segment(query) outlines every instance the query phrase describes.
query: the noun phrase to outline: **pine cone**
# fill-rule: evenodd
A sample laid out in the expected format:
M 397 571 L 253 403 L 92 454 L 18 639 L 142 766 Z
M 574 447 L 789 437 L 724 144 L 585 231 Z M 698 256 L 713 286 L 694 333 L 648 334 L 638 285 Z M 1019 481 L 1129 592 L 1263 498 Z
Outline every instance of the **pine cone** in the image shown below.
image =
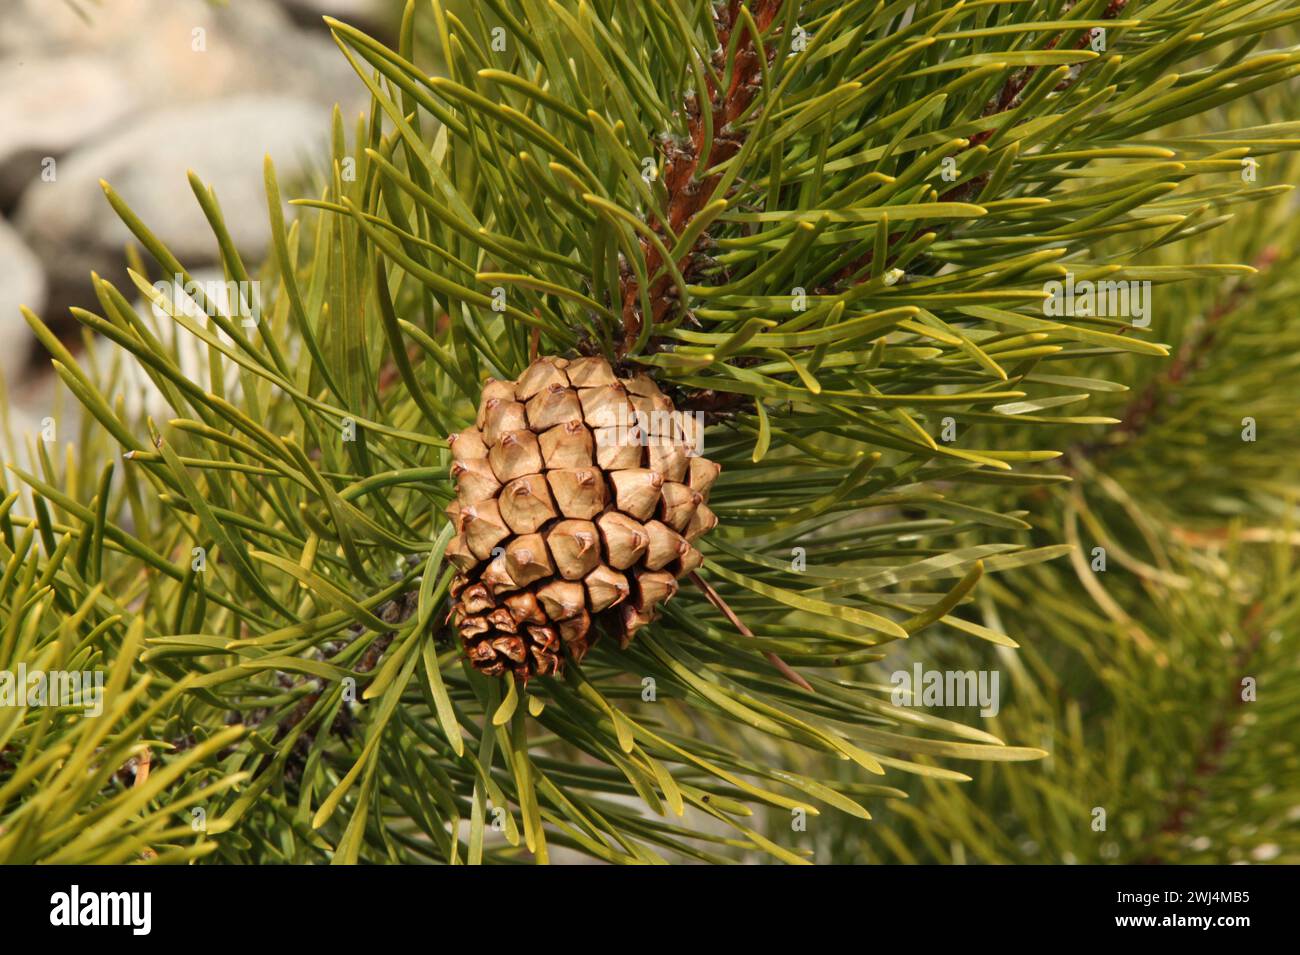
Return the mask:
M 717 519 L 705 502 L 721 467 L 697 454 L 701 424 L 691 415 L 681 415 L 647 375 L 619 379 L 604 358 L 541 358 L 515 382 L 487 380 L 475 425 L 451 437 L 452 473 L 459 495 L 447 510 L 458 531 L 446 554 L 460 572 L 452 584 L 452 620 L 472 665 L 490 676 L 513 672 L 522 679 L 560 673 L 565 657 L 579 662 L 603 631 L 615 634 L 623 648 L 677 591 L 677 579 L 697 569 L 703 557 L 691 543 L 716 526 Z

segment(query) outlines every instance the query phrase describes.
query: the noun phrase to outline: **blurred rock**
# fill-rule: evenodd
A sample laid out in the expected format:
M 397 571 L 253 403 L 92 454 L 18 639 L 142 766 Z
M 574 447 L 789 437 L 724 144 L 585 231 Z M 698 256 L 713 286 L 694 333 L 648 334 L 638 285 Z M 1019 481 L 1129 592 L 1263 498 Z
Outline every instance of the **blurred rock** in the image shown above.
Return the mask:
M 111 62 L 102 58 L 31 57 L 22 59 L 0 60 L 0 116 L 4 117 L 5 134 L 0 140 L 0 208 L 11 208 L 26 184 L 41 175 L 43 158 L 59 156 L 83 141 L 98 136 L 138 108 L 138 98 Z
M 382 19 L 391 15 L 398 5 L 386 0 L 280 0 L 295 18 L 302 22 L 309 22 L 324 16 L 331 16 L 342 21 L 359 25 Z
M 39 314 L 45 305 L 47 285 L 40 263 L 12 227 L 0 218 L 0 369 L 6 383 L 12 387 L 22 378 L 32 347 L 34 339 L 19 312 L 19 306 L 25 305 Z
M 0 367 L 9 382 L 12 422 L 30 425 L 50 414 L 50 375 L 21 377 L 35 342 L 16 309 L 19 301 L 34 308 L 58 335 L 75 339 L 79 330 L 66 311 L 70 305 L 98 309 L 88 276 L 94 269 L 133 298 L 125 273 L 123 246 L 132 239 L 102 195 L 98 180 L 108 179 L 142 219 L 192 270 L 218 260 L 217 245 L 186 180 L 190 167 L 216 191 L 227 225 L 251 269 L 259 265 L 267 249 L 268 227 L 262 180 L 262 156 L 272 153 L 286 191 L 292 191 L 298 174 L 323 168 L 331 105 L 339 101 L 350 121 L 367 105 L 364 88 L 319 21 L 325 13 L 369 27 L 365 17 L 377 9 L 387 23 L 395 9 L 389 2 L 244 0 L 222 5 L 199 0 L 80 0 L 84 19 L 65 0 L 0 0 L 0 348 Z M 30 366 L 48 371 L 48 361 Z
M 139 96 L 155 101 L 178 103 L 254 91 L 269 91 L 301 95 L 331 104 L 338 98 L 360 103 L 356 76 L 324 32 L 306 32 L 297 28 L 283 9 L 272 0 L 244 0 L 220 7 L 201 0 L 113 0 L 98 6 L 86 5 L 89 23 L 60 0 L 4 0 L 4 27 L 0 34 L 0 57 L 22 61 L 39 56 L 71 55 L 79 58 L 97 54 L 111 59 L 122 82 Z
M 350 121 L 366 106 L 365 89 L 322 27 L 300 28 L 277 0 L 247 0 L 219 5 L 200 0 L 116 0 L 79 4 L 88 14 L 83 20 L 65 0 L 1 0 L 0 39 L 0 214 L 26 222 L 25 236 L 46 265 L 52 321 L 65 325 L 68 306 L 95 307 L 88 274 L 92 268 L 119 284 L 124 278 L 122 244 L 126 237 L 95 183 L 100 176 L 110 180 L 179 254 L 198 254 L 189 265 L 215 261 L 215 247 L 183 175 L 189 166 L 216 181 L 232 232 L 253 265 L 265 248 L 265 212 L 261 189 L 261 156 L 268 150 L 275 154 L 288 187 L 302 150 L 310 151 L 315 169 L 325 164 L 314 133 L 327 128 L 333 103 L 341 102 Z M 58 179 L 47 182 L 51 157 Z M 153 119 L 153 110 L 174 109 Z
M 253 267 L 267 251 L 269 238 L 262 169 L 264 154 L 271 154 L 284 181 L 319 163 L 328 130 L 329 112 L 312 102 L 292 98 L 251 96 L 162 110 L 121 126 L 110 135 L 76 150 L 58 162 L 55 181 L 35 181 L 22 196 L 14 222 L 46 265 L 54 282 L 75 282 L 91 270 L 122 259 L 121 250 L 132 237 L 104 197 L 99 181 L 106 179 L 145 223 L 187 267 L 218 261 L 214 236 L 188 184 L 187 171 L 193 169 L 207 186 L 214 188 L 232 238 Z

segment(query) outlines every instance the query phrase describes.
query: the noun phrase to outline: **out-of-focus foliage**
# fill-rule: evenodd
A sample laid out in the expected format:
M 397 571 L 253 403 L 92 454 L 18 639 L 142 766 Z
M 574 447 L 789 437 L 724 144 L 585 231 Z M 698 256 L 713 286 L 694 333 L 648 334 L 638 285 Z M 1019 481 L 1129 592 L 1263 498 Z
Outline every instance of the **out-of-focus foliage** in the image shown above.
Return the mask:
M 999 717 L 980 724 L 1001 735 L 1036 743 L 1053 754 L 1033 767 L 974 769 L 972 784 L 923 783 L 924 795 L 881 812 L 882 826 L 837 828 L 825 841 L 839 861 L 1022 862 L 1300 862 L 1300 755 L 1295 727 L 1300 716 L 1300 576 L 1296 503 L 1300 493 L 1300 340 L 1289 312 L 1300 291 L 1300 233 L 1293 194 L 1247 210 L 1180 250 L 1154 249 L 1147 258 L 1161 264 L 1189 254 L 1199 259 L 1250 261 L 1256 275 L 1166 288 L 1156 302 L 1154 328 L 1173 348 L 1172 360 L 1147 364 L 1109 355 L 1078 361 L 1070 373 L 1130 382 L 1129 390 L 1095 395 L 1091 406 L 1123 421 L 1105 433 L 1071 431 L 1062 468 L 1073 483 L 1030 498 L 1034 540 L 1064 540 L 1076 548 L 1068 561 L 1017 571 L 982 591 L 975 617 L 1020 639 L 1020 651 L 974 654 L 955 642 L 942 655 L 946 667 L 1001 669 L 1005 696 Z M 1223 127 L 1256 125 L 1285 112 L 1292 92 L 1274 91 L 1215 118 Z M 1296 183 L 1300 165 L 1281 157 L 1259 163 L 1258 184 Z M 1181 123 L 1172 142 L 1219 130 Z

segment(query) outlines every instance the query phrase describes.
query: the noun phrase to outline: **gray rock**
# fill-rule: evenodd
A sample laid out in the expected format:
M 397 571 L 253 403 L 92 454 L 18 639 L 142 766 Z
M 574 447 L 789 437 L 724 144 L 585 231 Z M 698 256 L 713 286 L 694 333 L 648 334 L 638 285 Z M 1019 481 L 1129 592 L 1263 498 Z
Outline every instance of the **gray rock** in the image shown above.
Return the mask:
M 32 347 L 33 337 L 28 326 L 19 313 L 19 307 L 25 305 L 39 314 L 44 307 L 47 290 L 46 280 L 39 261 L 14 230 L 4 220 L 0 220 L 0 370 L 13 398 L 17 393 L 15 389 L 21 380 Z
M 186 178 L 191 168 L 216 194 L 232 237 L 252 266 L 265 255 L 269 240 L 262 168 L 264 154 L 271 154 L 283 181 L 320 164 L 330 117 L 325 107 L 299 99 L 253 96 L 213 102 L 202 107 L 165 109 L 120 127 L 112 135 L 76 150 L 58 162 L 55 182 L 35 181 L 24 194 L 14 220 L 57 282 L 76 282 L 90 270 L 118 260 L 131 235 L 104 198 L 99 180 L 107 180 L 146 224 L 188 268 L 217 260 L 216 242 Z
M 10 207 L 27 183 L 41 175 L 43 158 L 59 156 L 83 141 L 98 136 L 135 110 L 139 101 L 121 74 L 106 58 L 44 57 L 0 60 L 0 116 L 5 117 L 5 134 L 0 140 L 0 207 Z
M 4 28 L 0 32 L 0 58 L 26 62 L 38 57 L 109 58 L 119 79 L 137 98 L 155 103 L 187 103 L 249 92 L 274 92 L 319 100 L 328 104 L 340 98 L 348 105 L 364 102 L 364 90 L 344 58 L 323 31 L 306 32 L 297 28 L 284 10 L 272 0 L 246 0 L 219 6 L 200 0 L 115 0 L 97 5 L 82 3 L 90 20 L 83 20 L 63 0 L 4 0 Z M 94 93 L 86 87 L 79 87 L 86 96 Z
M 59 455 L 60 441 L 74 440 L 82 414 L 80 407 L 53 373 L 37 377 L 27 377 L 19 385 L 8 387 L 9 413 L 8 419 L 0 423 L 0 449 L 7 464 L 32 473 L 40 473 L 39 457 L 31 453 L 48 440 L 45 450 L 53 457 Z M 19 485 L 11 479 L 11 491 Z
M 356 23 L 369 22 L 391 16 L 398 5 L 384 0 L 281 0 L 282 4 L 296 17 L 300 19 L 330 16 L 345 22 Z

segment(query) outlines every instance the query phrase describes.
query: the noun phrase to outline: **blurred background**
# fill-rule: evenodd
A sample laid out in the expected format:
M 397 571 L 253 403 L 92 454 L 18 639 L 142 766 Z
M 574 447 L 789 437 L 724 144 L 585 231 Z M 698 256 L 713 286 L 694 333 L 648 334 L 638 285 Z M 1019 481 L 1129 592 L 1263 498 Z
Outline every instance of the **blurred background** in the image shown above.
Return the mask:
M 240 252 L 252 262 L 261 259 L 268 241 L 261 161 L 269 152 L 286 184 L 305 181 L 318 166 L 336 102 L 352 122 L 365 106 L 364 89 L 324 28 L 321 17 L 334 15 L 389 41 L 396 31 L 402 5 L 393 0 L 0 0 L 0 371 L 9 389 L 8 425 L 17 438 L 50 413 L 52 383 L 48 361 L 20 315 L 18 306 L 25 305 L 69 335 L 68 307 L 94 307 L 91 271 L 121 283 L 125 278 L 127 231 L 104 198 L 98 182 L 106 179 L 183 261 L 199 270 L 217 261 L 217 250 L 186 176 L 191 169 L 216 189 Z

